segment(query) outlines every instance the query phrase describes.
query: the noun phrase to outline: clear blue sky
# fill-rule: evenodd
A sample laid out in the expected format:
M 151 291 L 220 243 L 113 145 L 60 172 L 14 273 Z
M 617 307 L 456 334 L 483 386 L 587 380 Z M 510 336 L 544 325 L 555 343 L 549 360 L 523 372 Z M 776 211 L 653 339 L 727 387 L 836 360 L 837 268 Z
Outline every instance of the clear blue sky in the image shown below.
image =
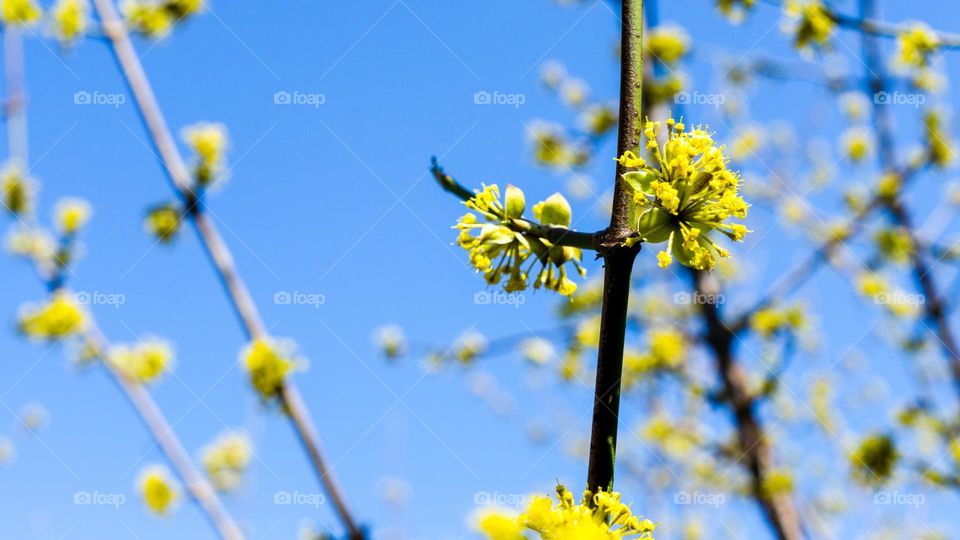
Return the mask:
M 531 166 L 524 126 L 541 117 L 570 124 L 576 119 L 539 85 L 539 66 L 557 58 L 601 96 L 616 98 L 616 15 L 604 1 L 563 9 L 546 0 L 469 2 L 371 0 L 363 2 L 218 2 L 159 43 L 138 42 L 138 49 L 172 129 L 203 120 L 226 123 L 232 140 L 230 182 L 209 204 L 273 335 L 295 338 L 311 367 L 296 376 L 350 502 L 383 539 L 396 527 L 411 539 L 462 539 L 476 492 L 520 493 L 551 488 L 556 479 L 578 486 L 586 472 L 562 448 L 587 433 L 590 395 L 586 388 L 563 388 L 530 398 L 530 381 L 553 387 L 553 378 L 535 374 L 514 357 L 500 357 L 484 365 L 514 402 L 513 412 L 502 418 L 468 391 L 468 377 L 458 369 L 425 377 L 417 357 L 390 366 L 379 357 L 369 335 L 380 324 L 399 322 L 413 341 L 448 342 L 470 327 L 492 336 L 551 327 L 556 298 L 529 294 L 521 307 L 475 305 L 472 295 L 485 289 L 451 241 L 460 206 L 435 186 L 426 169 L 433 153 L 468 184 L 516 182 L 527 190 L 529 201 L 564 188 L 566 178 Z M 273 505 L 275 491 L 315 493 L 318 488 L 288 424 L 274 412 L 261 409 L 236 362 L 244 338 L 198 243 L 188 229 L 173 246 L 155 246 L 141 228 L 145 208 L 173 198 L 129 98 L 119 107 L 74 105 L 75 92 L 127 93 L 106 44 L 91 38 L 62 56 L 49 41 L 32 38 L 25 43 L 32 175 L 40 181 L 43 217 L 60 196 L 86 197 L 96 208 L 71 285 L 76 290 L 125 295 L 123 306 L 93 306 L 97 320 L 114 342 L 152 333 L 172 340 L 178 352 L 176 375 L 156 386 L 154 394 L 189 449 L 196 450 L 228 426 L 246 428 L 255 440 L 257 457 L 244 488 L 227 502 L 256 539 L 292 538 L 305 517 L 339 530 L 329 507 Z M 0 470 L 0 519 L 5 537 L 47 539 L 213 537 L 200 512 L 189 503 L 165 521 L 151 517 L 134 498 L 132 487 L 140 466 L 162 461 L 146 432 L 102 371 L 76 373 L 59 350 L 25 342 L 12 331 L 16 305 L 42 297 L 42 289 L 24 263 L 3 256 L 0 261 L 0 306 L 9 331 L 0 332 L 0 433 L 15 440 L 17 462 Z M 705 0 L 663 1 L 662 18 L 689 28 L 696 50 L 687 67 L 692 90 L 707 92 L 717 84 L 707 61 L 717 50 L 762 50 L 793 57 L 776 24 L 777 10 L 762 4 L 749 24 L 731 28 Z M 835 141 L 840 124 L 823 92 L 809 85 L 762 84 L 750 99 L 757 120 L 783 119 Z M 861 313 L 842 277 L 829 274 L 803 295 L 819 311 L 826 338 L 820 361 L 828 363 L 875 322 L 876 313 Z M 757 281 L 765 283 L 801 256 L 788 251 L 776 233 L 747 242 Z M 939 1 L 889 7 L 890 20 L 926 19 L 945 30 L 960 31 L 957 11 Z M 52 422 L 33 437 L 15 427 L 15 412 L 36 401 L 48 408 Z M 393 510 L 378 497 L 384 478 L 403 477 L 411 488 L 405 507 Z M 74 505 L 75 491 L 128 494 L 128 502 L 118 508 Z M 530 419 L 560 416 L 547 444 L 532 445 L 524 432 Z M 318 307 L 275 305 L 274 294 L 283 291 L 323 294 L 327 302 Z M 521 107 L 474 105 L 477 91 L 524 94 Z M 282 91 L 324 95 L 320 107 L 274 105 L 273 95 Z M 757 511 L 747 503 L 718 509 L 746 527 L 757 523 Z M 604 220 L 586 201 L 573 206 L 584 229 L 601 228 Z M 589 172 L 603 189 L 611 183 L 612 161 L 597 159 Z M 729 133 L 709 108 L 687 113 L 709 123 L 723 136 Z M 821 117 L 791 102 L 812 103 L 824 100 Z M 759 229 L 773 218 L 759 210 L 751 227 Z M 844 35 L 845 53 L 860 50 L 854 36 Z M 636 485 L 630 499 L 647 504 Z

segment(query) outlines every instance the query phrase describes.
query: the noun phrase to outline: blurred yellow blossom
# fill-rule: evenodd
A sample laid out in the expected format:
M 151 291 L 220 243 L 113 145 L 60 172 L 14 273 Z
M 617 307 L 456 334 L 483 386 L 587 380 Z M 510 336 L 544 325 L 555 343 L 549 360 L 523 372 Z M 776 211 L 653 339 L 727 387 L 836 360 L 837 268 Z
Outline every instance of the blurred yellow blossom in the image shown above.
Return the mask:
M 14 163 L 8 163 L 0 173 L 0 182 L 2 182 L 3 196 L 3 203 L 6 210 L 16 216 L 20 216 L 30 213 L 32 209 L 33 197 L 33 185 L 29 178 L 26 177 L 20 166 Z
M 42 12 L 38 4 L 30 0 L 0 0 L 3 4 L 0 4 L 0 16 L 5 24 L 16 26 L 27 26 L 36 22 L 41 17 Z
M 646 52 L 659 61 L 669 66 L 673 65 L 689 52 L 690 44 L 690 38 L 686 31 L 680 26 L 671 24 L 662 24 L 652 29 L 646 33 Z
M 198 123 L 183 129 L 183 140 L 188 143 L 197 157 L 194 171 L 196 182 L 201 186 L 210 184 L 221 170 L 228 142 L 226 127 L 219 123 Z
M 171 511 L 180 498 L 180 489 L 176 482 L 171 476 L 166 467 L 159 465 L 154 465 L 146 468 L 141 472 L 137 483 L 139 491 L 144 503 L 149 510 L 160 515 L 166 515 Z
M 905 66 L 917 68 L 924 68 L 928 66 L 931 58 L 940 46 L 939 36 L 927 25 L 921 22 L 913 22 L 905 25 L 903 30 L 897 34 L 897 61 Z
M 829 42 L 835 32 L 836 24 L 827 8 L 821 0 L 786 0 L 784 7 L 785 14 L 789 23 L 787 27 L 794 37 L 794 46 L 801 51 L 807 51 L 814 47 L 821 48 L 828 48 Z
M 167 342 L 154 338 L 149 338 L 132 345 L 116 345 L 107 354 L 107 360 L 132 380 L 141 383 L 152 383 L 165 373 L 171 370 L 174 357 L 172 349 Z
M 178 207 L 172 204 L 161 204 L 148 209 L 145 221 L 145 228 L 149 234 L 162 243 L 168 243 L 172 241 L 179 230 L 182 219 L 181 213 Z
M 50 25 L 54 35 L 63 45 L 69 45 L 81 37 L 86 31 L 89 24 L 89 5 L 87 0 L 57 0 L 50 12 L 51 20 Z
M 220 435 L 201 451 L 203 465 L 216 488 L 222 491 L 230 491 L 239 486 L 252 457 L 252 446 L 250 440 L 245 434 L 231 431 Z
M 72 235 L 78 232 L 88 221 L 92 212 L 90 204 L 85 200 L 74 198 L 66 198 L 59 201 L 55 208 L 55 219 L 58 228 L 63 235 Z
M 275 340 L 271 338 L 260 338 L 255 340 L 241 353 L 241 362 L 249 375 L 251 383 L 264 401 L 277 397 L 285 382 L 286 376 L 296 367 L 296 362 L 292 357 L 294 347 L 292 342 Z
M 19 318 L 18 327 L 21 332 L 31 338 L 46 340 L 59 340 L 73 335 L 83 331 L 87 324 L 88 319 L 86 314 L 73 295 L 65 291 L 61 291 L 53 294 L 49 300 L 37 306 L 28 306 L 23 309 Z

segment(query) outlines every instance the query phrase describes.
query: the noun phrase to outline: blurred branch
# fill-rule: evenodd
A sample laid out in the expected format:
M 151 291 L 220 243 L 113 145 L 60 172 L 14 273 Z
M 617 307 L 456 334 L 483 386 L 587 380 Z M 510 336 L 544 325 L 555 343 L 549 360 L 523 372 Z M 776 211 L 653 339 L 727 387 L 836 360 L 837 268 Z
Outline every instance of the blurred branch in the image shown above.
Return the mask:
M 731 407 L 737 431 L 741 455 L 736 457 L 738 461 L 745 459 L 751 479 L 753 496 L 760 504 L 777 537 L 783 540 L 800 540 L 803 536 L 797 511 L 789 493 L 767 493 L 766 481 L 773 467 L 772 451 L 761 423 L 755 411 L 757 400 L 750 390 L 747 376 L 733 354 L 732 345 L 735 335 L 722 321 L 717 306 L 707 303 L 700 303 L 699 308 L 707 328 L 707 344 L 713 350 L 716 365 L 723 387 L 722 397 Z M 696 293 L 713 294 L 706 282 L 706 274 L 701 271 L 692 271 Z
M 508 227 L 516 232 L 545 240 L 554 245 L 573 247 L 588 250 L 596 250 L 600 233 L 585 233 L 576 231 L 563 227 L 538 224 L 528 220 L 515 218 L 509 220 Z M 434 156 L 431 161 L 430 171 L 437 182 L 443 189 L 464 201 L 471 199 L 475 194 L 461 184 L 452 176 L 446 173 Z
M 960 350 L 957 345 L 957 341 L 947 319 L 946 299 L 940 294 L 930 267 L 925 260 L 926 247 L 919 242 L 912 224 L 911 218 L 899 196 L 883 199 L 885 207 L 895 222 L 907 232 L 912 243 L 911 260 L 914 277 L 925 298 L 923 306 L 925 318 L 932 323 L 942 349 L 948 360 L 953 382 L 958 393 L 960 393 Z M 882 168 L 889 170 L 895 167 L 896 154 L 893 121 L 889 108 L 874 102 L 875 127 L 880 142 L 879 163 Z M 869 84 L 869 89 L 874 93 L 884 92 L 887 87 L 887 80 L 879 49 L 868 31 L 864 28 L 863 43 L 864 63 Z M 860 17 L 866 20 L 873 16 L 876 9 L 875 0 L 859 0 Z
M 176 191 L 189 208 L 188 215 L 221 281 L 249 339 L 253 340 L 264 337 L 266 333 L 258 310 L 243 280 L 237 270 L 229 249 L 212 222 L 205 213 L 202 198 L 190 187 L 190 175 L 176 146 L 129 35 L 111 0 L 95 0 L 94 5 L 121 72 L 135 98 L 138 110 L 149 132 L 151 140 L 160 156 L 162 165 Z M 281 387 L 280 396 L 284 409 L 308 455 L 320 481 L 334 505 L 340 518 L 352 539 L 363 539 L 364 535 L 355 522 L 324 459 L 315 427 L 294 383 L 288 380 Z

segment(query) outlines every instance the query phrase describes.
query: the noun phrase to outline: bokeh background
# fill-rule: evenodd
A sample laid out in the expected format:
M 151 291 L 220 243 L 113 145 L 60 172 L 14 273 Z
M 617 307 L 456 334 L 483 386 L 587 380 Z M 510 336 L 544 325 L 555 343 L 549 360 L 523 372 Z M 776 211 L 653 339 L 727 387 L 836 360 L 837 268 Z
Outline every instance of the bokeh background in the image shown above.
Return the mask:
M 477 305 L 474 296 L 487 290 L 453 242 L 460 205 L 436 187 L 427 170 L 432 154 L 468 185 L 509 182 L 524 186 L 529 202 L 570 187 L 572 177 L 533 166 L 528 130 L 540 118 L 572 124 L 576 117 L 541 84 L 540 68 L 554 58 L 588 83 L 593 96 L 617 99 L 617 6 L 601 0 L 563 7 L 548 1 L 429 2 L 421 0 L 371 0 L 363 2 L 217 2 L 161 42 L 138 41 L 138 50 L 172 129 L 205 120 L 225 123 L 231 135 L 229 180 L 209 203 L 273 335 L 295 338 L 310 367 L 296 376 L 349 501 L 378 538 L 443 539 L 470 538 L 469 517 L 486 500 L 505 503 L 527 492 L 549 490 L 557 480 L 578 487 L 586 471 L 573 451 L 588 436 L 592 387 L 559 383 L 552 372 L 531 368 L 512 353 L 485 359 L 476 367 L 428 372 L 419 354 L 386 362 L 371 337 L 377 326 L 400 323 L 416 354 L 420 344 L 450 344 L 469 328 L 494 337 L 553 328 L 559 298 L 530 291 L 519 305 Z M 177 370 L 154 389 L 156 398 L 192 452 L 226 429 L 245 429 L 254 441 L 256 456 L 243 486 L 227 503 L 255 539 L 294 538 L 305 519 L 320 529 L 340 530 L 329 506 L 274 504 L 277 492 L 318 493 L 315 480 L 289 426 L 255 398 L 236 359 L 245 342 L 220 286 L 189 228 L 171 246 L 157 245 L 142 229 L 145 209 L 173 197 L 106 44 L 93 37 L 65 54 L 39 32 L 25 41 L 31 175 L 41 183 L 40 216 L 61 196 L 79 196 L 91 201 L 96 212 L 84 239 L 84 253 L 70 277 L 73 290 L 123 297 L 123 304 L 90 306 L 103 330 L 115 342 L 156 334 L 176 344 Z M 0 434 L 15 446 L 16 458 L 0 468 L 0 520 L 5 538 L 53 539 L 211 537 L 202 514 L 188 503 L 167 519 L 146 513 L 133 491 L 139 469 L 163 459 L 113 384 L 98 370 L 77 370 L 57 347 L 28 343 L 14 332 L 18 305 L 41 298 L 44 291 L 24 261 L 1 257 L 0 306 L 7 330 L 0 333 Z M 845 404 L 852 427 L 882 427 L 908 385 L 898 353 L 882 343 L 882 313 L 858 302 L 845 277 L 826 270 L 798 295 L 817 313 L 820 345 L 795 360 L 826 372 L 854 355 L 869 363 L 871 372 Z M 723 92 L 715 60 L 760 52 L 803 65 L 780 30 L 780 9 L 760 4 L 745 24 L 731 27 L 706 0 L 661 1 L 661 18 L 685 26 L 695 46 L 684 66 L 691 92 Z M 835 144 L 843 126 L 834 100 L 818 85 L 758 80 L 747 95 L 750 114 L 757 122 L 783 121 L 798 133 L 796 153 L 804 156 L 812 139 Z M 760 208 L 748 220 L 755 233 L 735 250 L 749 275 L 740 306 L 802 258 L 810 243 L 777 227 L 778 214 Z M 591 231 L 605 225 L 603 195 L 612 184 L 613 160 L 597 159 L 580 174 L 598 196 L 573 200 L 575 227 Z M 960 31 L 957 7 L 948 2 L 884 2 L 886 20 L 924 19 L 943 31 Z M 763 524 L 753 503 L 733 500 L 707 512 L 729 524 L 714 531 L 722 537 L 758 538 Z M 624 496 L 652 520 L 669 501 L 649 500 L 642 485 L 621 474 Z M 860 36 L 841 31 L 833 63 L 859 74 Z M 721 141 L 735 132 L 715 106 L 686 107 L 691 121 L 709 123 Z M 921 216 L 941 198 L 944 186 L 920 179 L 912 196 Z M 873 507 L 852 515 L 837 537 L 858 537 L 883 509 Z M 127 494 L 119 507 L 73 504 L 80 491 Z M 935 497 L 915 514 L 933 527 L 953 521 Z M 77 91 L 126 96 L 118 106 L 74 103 Z M 474 103 L 477 91 L 523 96 L 520 106 Z M 899 135 L 918 140 L 917 112 L 898 109 Z M 320 106 L 274 103 L 277 91 L 324 97 Z M 17 419 L 41 405 L 49 420 L 33 434 L 24 430 Z M 837 162 L 834 177 L 840 184 L 869 179 L 869 172 Z M 814 453 L 824 444 L 812 435 L 793 439 L 786 455 Z M 275 294 L 323 295 L 320 305 L 277 304 Z M 813 206 L 825 215 L 841 209 L 837 191 L 826 191 Z M 655 272 L 650 251 L 641 255 L 637 274 Z M 821 467 L 844 475 L 846 464 L 826 457 Z M 641 405 L 626 399 L 623 413 L 637 418 Z M 861 391 L 872 383 L 880 397 L 869 404 Z M 743 166 L 760 176 L 769 173 L 760 162 Z M 835 3 L 842 12 L 856 12 L 850 1 Z M 660 537 L 680 538 L 666 523 Z M 615 155 L 612 140 L 597 155 Z M 601 273 L 594 261 L 586 261 L 592 277 Z

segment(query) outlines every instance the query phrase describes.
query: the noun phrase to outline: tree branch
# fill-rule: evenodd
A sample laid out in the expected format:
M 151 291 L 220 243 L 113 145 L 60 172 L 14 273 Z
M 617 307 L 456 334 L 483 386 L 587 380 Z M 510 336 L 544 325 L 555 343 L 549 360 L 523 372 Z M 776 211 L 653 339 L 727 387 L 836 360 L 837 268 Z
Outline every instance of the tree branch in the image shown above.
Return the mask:
M 149 81 L 132 44 L 130 37 L 111 0 L 94 0 L 95 8 L 124 78 L 134 96 L 137 108 L 160 158 L 162 166 L 177 193 L 190 209 L 188 215 L 221 281 L 249 339 L 253 340 L 265 335 L 262 319 L 245 283 L 237 271 L 229 250 L 213 223 L 206 216 L 202 202 L 190 185 L 190 175 L 178 150 L 158 104 Z M 320 482 L 324 487 L 351 539 L 363 539 L 364 535 L 350 513 L 330 470 L 323 459 L 319 439 L 309 413 L 292 381 L 285 381 L 280 393 L 280 398 L 298 436 L 311 461 Z

